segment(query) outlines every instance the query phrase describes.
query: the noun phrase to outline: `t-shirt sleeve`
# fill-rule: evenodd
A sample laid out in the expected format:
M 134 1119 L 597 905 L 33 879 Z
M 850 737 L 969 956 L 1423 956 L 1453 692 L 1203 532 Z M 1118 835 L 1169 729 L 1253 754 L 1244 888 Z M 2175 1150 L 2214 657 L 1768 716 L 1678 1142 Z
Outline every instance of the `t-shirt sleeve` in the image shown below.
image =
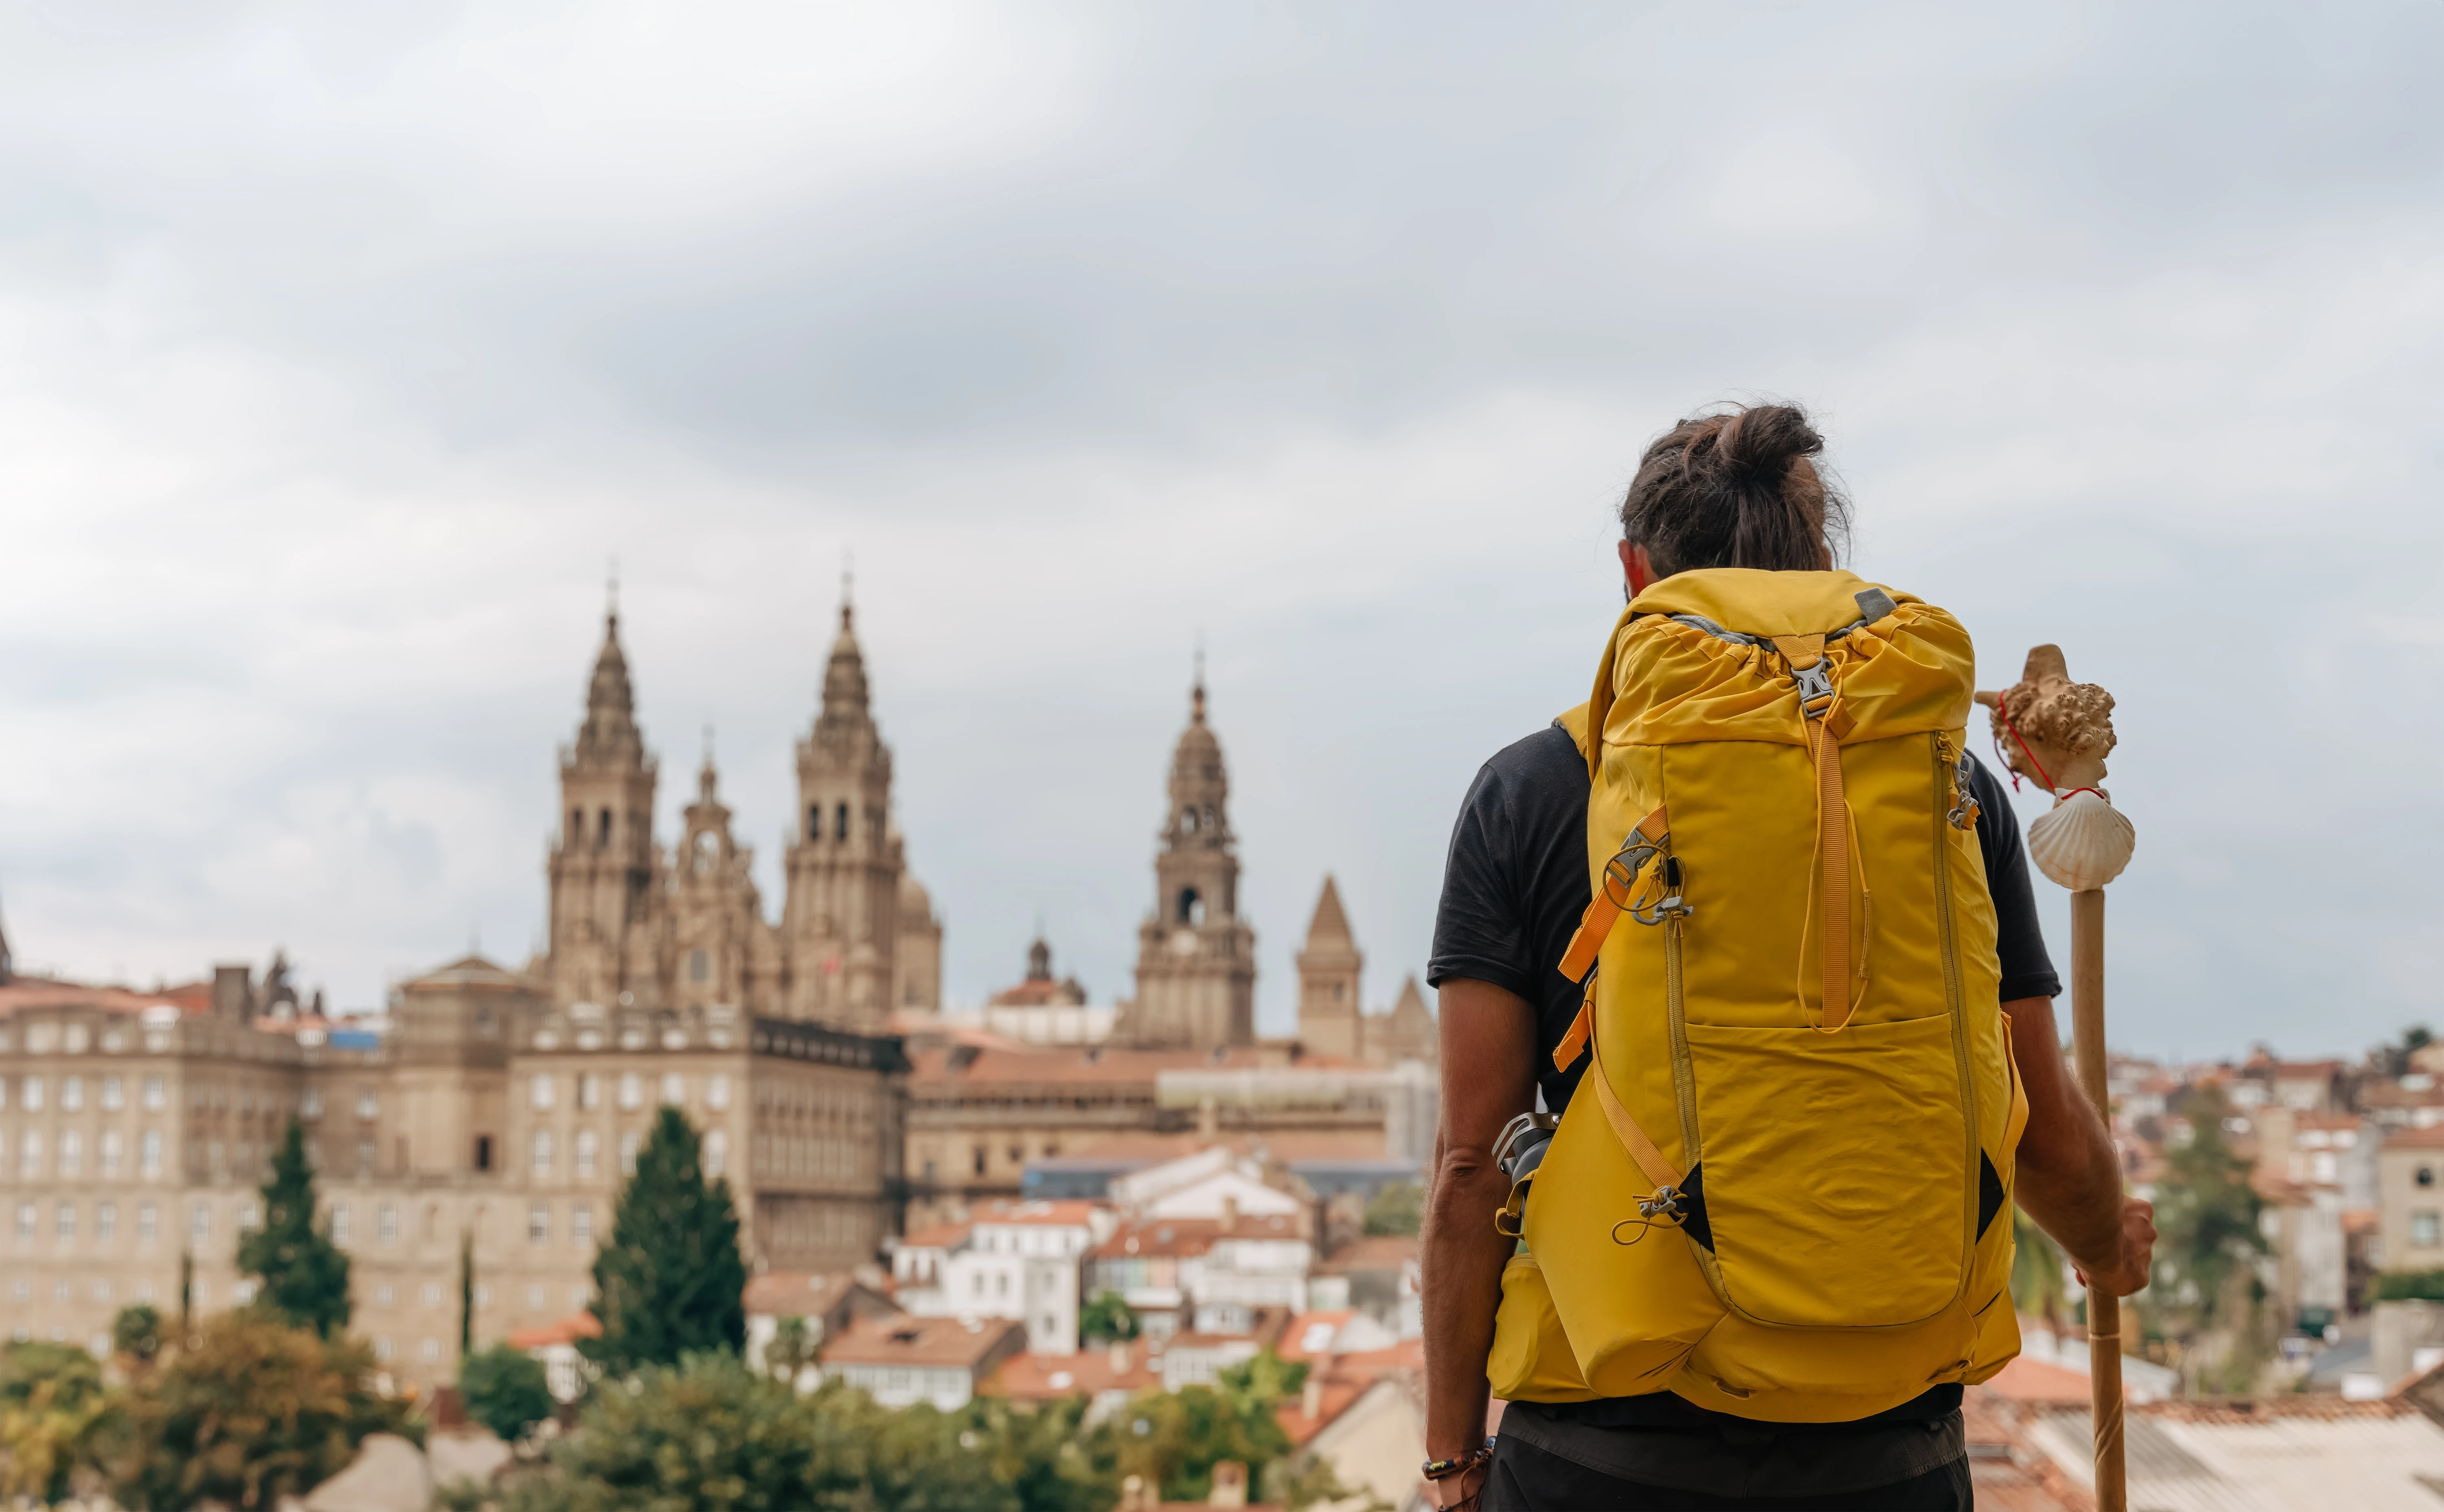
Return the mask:
M 2022 835 L 2008 790 L 1982 764 L 1976 762 L 1970 785 L 1981 811 L 1977 825 L 1990 892 L 1996 914 L 2001 1002 L 2059 995 L 2063 988 L 2046 949 L 2034 905 L 2032 885 Z
M 1515 835 L 1506 784 L 1490 763 L 1481 768 L 1465 797 L 1452 834 L 1428 969 L 1428 985 L 1437 987 L 1452 977 L 1484 981 L 1535 1003 L 1540 984 L 1529 964 L 1531 930 L 1520 912 L 1524 894 L 1515 876 Z

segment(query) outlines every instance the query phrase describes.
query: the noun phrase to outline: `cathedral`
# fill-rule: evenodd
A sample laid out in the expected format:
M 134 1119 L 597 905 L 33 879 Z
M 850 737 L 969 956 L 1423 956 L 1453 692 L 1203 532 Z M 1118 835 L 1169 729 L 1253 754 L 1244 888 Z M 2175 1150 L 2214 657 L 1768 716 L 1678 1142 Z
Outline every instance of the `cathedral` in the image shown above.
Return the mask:
M 732 1005 L 757 1017 L 819 1023 L 854 1033 L 878 1033 L 895 1010 L 938 1010 L 942 931 L 926 892 L 908 870 L 891 805 L 892 757 L 872 716 L 867 678 L 849 603 L 843 601 L 812 729 L 796 747 L 797 821 L 784 857 L 786 892 L 777 924 L 767 919 L 751 871 L 752 851 L 735 839 L 709 750 L 676 849 L 657 842 L 653 821 L 657 767 L 635 719 L 635 697 L 613 611 L 588 684 L 584 722 L 559 760 L 564 828 L 548 857 L 548 950 L 528 968 L 562 1009 L 580 1004 L 658 1010 Z

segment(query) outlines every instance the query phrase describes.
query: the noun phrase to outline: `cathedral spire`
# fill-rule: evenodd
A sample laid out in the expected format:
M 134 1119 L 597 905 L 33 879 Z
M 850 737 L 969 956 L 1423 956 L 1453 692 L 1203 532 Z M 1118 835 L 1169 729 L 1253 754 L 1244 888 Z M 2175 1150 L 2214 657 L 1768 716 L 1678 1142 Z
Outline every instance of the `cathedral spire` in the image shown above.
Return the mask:
M 870 692 L 861 647 L 854 631 L 853 606 L 844 574 L 842 599 L 840 611 L 840 626 L 829 655 L 822 693 L 822 724 L 864 723 L 870 716 Z
M 634 718 L 635 702 L 633 686 L 619 636 L 619 618 L 615 602 L 606 612 L 604 639 L 589 681 L 585 717 L 577 741 L 576 759 L 581 765 L 638 766 L 643 760 L 642 741 Z

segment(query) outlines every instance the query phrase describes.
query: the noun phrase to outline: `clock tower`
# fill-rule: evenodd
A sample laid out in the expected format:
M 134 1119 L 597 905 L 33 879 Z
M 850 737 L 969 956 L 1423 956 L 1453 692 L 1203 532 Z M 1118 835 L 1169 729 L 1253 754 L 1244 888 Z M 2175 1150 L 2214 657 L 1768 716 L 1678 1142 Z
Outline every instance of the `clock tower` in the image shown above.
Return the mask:
M 1122 1034 L 1140 1046 L 1204 1050 L 1253 1044 L 1253 931 L 1237 913 L 1238 862 L 1227 814 L 1228 782 L 1218 741 L 1208 724 L 1201 669 L 1192 692 L 1191 721 L 1176 745 L 1169 781 L 1169 810 L 1156 863 L 1157 896 L 1154 913 L 1141 925 L 1137 998 Z

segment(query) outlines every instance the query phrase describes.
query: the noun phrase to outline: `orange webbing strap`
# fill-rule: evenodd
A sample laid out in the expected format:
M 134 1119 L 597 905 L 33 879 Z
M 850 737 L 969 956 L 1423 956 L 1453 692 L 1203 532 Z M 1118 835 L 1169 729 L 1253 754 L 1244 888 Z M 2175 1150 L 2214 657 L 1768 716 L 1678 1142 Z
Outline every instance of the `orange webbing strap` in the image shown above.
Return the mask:
M 1851 875 L 1846 811 L 1839 744 L 1830 730 L 1815 726 L 1813 742 L 1820 814 L 1819 846 L 1823 893 L 1823 935 L 1822 955 L 1824 992 L 1819 1028 L 1827 1033 L 1844 1027 L 1853 1008 L 1850 976 L 1851 915 Z
M 1593 1055 L 1588 1076 L 1582 1079 L 1592 1082 L 1599 1105 L 1615 1134 L 1646 1177 L 1658 1189 L 1680 1187 L 1683 1179 L 1627 1111 L 1614 1092 L 1601 1058 L 1601 1052 L 1590 1032 L 1589 1042 Z
M 1631 891 L 1641 869 L 1657 855 L 1668 834 L 1667 806 L 1659 805 L 1637 824 L 1599 878 L 1599 885 L 1558 968 L 1572 982 L 1583 981 L 1593 967 L 1601 948 L 1631 901 Z M 1622 857 L 1643 846 L 1647 853 L 1634 867 L 1623 864 Z
M 1593 981 L 1592 977 L 1577 1015 L 1553 1052 L 1552 1060 L 1557 1073 L 1566 1071 L 1583 1051 L 1591 1039 L 1593 1031 Z

